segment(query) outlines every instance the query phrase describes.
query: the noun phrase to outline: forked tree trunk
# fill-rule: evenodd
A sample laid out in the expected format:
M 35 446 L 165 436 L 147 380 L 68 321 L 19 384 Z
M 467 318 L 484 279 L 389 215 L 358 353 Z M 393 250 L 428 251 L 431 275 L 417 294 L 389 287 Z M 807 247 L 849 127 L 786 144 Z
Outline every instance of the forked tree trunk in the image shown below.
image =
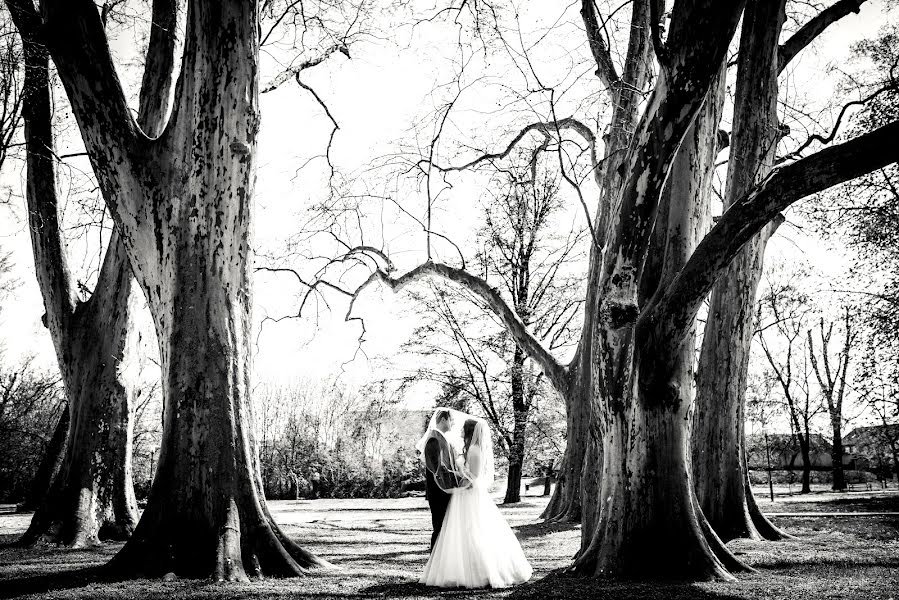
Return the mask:
M 773 222 L 741 250 L 712 291 L 697 375 L 696 409 L 693 427 L 693 462 L 697 495 L 704 513 L 714 530 L 725 542 L 740 537 L 778 539 L 785 537 L 757 509 L 756 503 L 747 499 L 752 494 L 745 472 L 745 443 L 744 422 L 746 381 L 754 328 L 755 297 L 762 272 L 765 246 L 780 222 Z M 771 171 L 779 138 L 777 109 L 778 42 L 783 23 L 785 0 L 769 3 L 749 0 L 744 15 L 739 56 L 734 117 L 725 205 L 729 207 Z M 754 525 L 762 522 L 762 532 Z
M 43 498 L 34 498 L 36 512 L 20 544 L 28 545 L 43 541 L 81 547 L 107 539 L 126 539 L 138 522 L 131 470 L 132 398 L 126 374 L 130 354 L 128 333 L 131 309 L 129 302 L 131 290 L 129 265 L 118 236 L 113 233 L 92 299 L 76 304 L 67 264 L 57 201 L 47 51 L 31 38 L 22 13 L 14 10 L 14 16 L 22 34 L 26 65 L 26 95 L 23 105 L 27 153 L 27 198 L 36 271 L 46 310 L 46 323 L 53 340 L 68 401 L 66 435 L 57 430 L 54 440 L 65 442 L 59 462 L 51 447 L 46 464 L 52 477 Z
M 730 572 L 746 568 L 726 548 L 706 522 L 695 498 L 690 455 L 690 418 L 694 382 L 695 324 L 689 327 L 681 343 L 641 337 L 641 329 L 636 326 L 637 302 L 651 310 L 686 263 L 710 222 L 709 198 L 717 146 L 720 105 L 716 83 L 722 80 L 721 70 L 717 76 L 710 75 L 707 86 L 715 90 L 696 109 L 697 116 L 682 134 L 684 139 L 676 149 L 655 217 L 654 231 L 647 231 L 647 256 L 642 276 L 613 276 L 608 282 L 604 303 L 596 321 L 600 349 L 594 369 L 604 374 L 602 397 L 592 400 L 602 443 L 602 469 L 597 490 L 585 500 L 582 548 L 572 568 L 583 574 L 619 578 L 734 579 Z
M 291 541 L 276 525 L 265 504 L 252 422 L 250 398 L 251 350 L 251 223 L 258 124 L 258 8 L 256 4 L 231 0 L 190 2 L 184 63 L 177 90 L 175 110 L 156 159 L 161 171 L 146 193 L 154 215 L 152 235 L 138 229 L 131 248 L 132 260 L 142 260 L 142 283 L 149 300 L 159 338 L 164 394 L 164 423 L 159 463 L 148 503 L 136 532 L 110 564 L 113 571 L 154 575 L 167 573 L 220 580 L 245 580 L 249 576 L 303 574 L 308 567 L 327 564 Z M 141 253 L 141 240 L 153 239 L 156 247 Z
M 589 525 L 583 525 L 585 506 L 598 490 L 598 479 L 601 475 L 602 455 L 601 431 L 593 421 L 592 409 L 593 399 L 603 374 L 595 370 L 593 335 L 601 301 L 599 270 L 590 268 L 588 275 L 584 320 L 581 338 L 577 351 L 569 366 L 568 386 L 560 391 L 566 401 L 566 446 L 555 491 L 541 518 L 558 522 L 582 522 L 582 531 L 593 523 L 595 515 L 586 516 Z M 633 132 L 638 122 L 642 93 L 652 75 L 652 58 L 648 32 L 649 14 L 648 5 L 642 1 L 633 3 L 631 13 L 632 28 L 621 77 L 614 73 L 614 67 L 602 58 L 608 50 L 602 47 L 599 19 L 592 2 L 584 0 L 581 10 L 589 44 L 597 62 L 597 75 L 611 94 L 612 113 L 611 122 L 604 140 L 604 156 L 595 173 L 600 189 L 599 206 L 592 229 L 598 237 L 591 246 L 590 257 L 591 265 L 601 261 L 602 248 L 616 199 L 623 182 L 623 165 Z

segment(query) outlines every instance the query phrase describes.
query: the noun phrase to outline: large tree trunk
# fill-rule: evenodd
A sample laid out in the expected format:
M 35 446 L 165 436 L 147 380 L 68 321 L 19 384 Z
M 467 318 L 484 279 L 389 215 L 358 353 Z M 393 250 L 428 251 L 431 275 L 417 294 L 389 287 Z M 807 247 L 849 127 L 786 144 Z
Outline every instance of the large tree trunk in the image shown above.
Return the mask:
M 124 251 L 115 234 L 105 260 L 121 263 L 116 267 L 104 269 L 106 273 L 119 273 L 119 278 L 112 282 L 103 282 L 99 285 L 111 287 L 96 290 L 92 303 L 81 305 L 74 315 L 74 327 L 69 336 L 69 361 L 63 377 L 71 409 L 71 416 L 65 458 L 46 498 L 36 512 L 22 542 L 32 543 L 42 539 L 79 547 L 90 545 L 103 540 L 123 540 L 130 536 L 138 520 L 136 501 L 133 490 L 131 453 L 133 425 L 133 390 L 127 381 L 131 361 L 136 360 L 134 344 L 135 331 L 129 335 L 131 307 L 129 303 L 131 274 Z M 107 296 L 110 302 L 106 307 L 98 296 Z
M 250 231 L 255 173 L 255 150 L 258 127 L 258 8 L 255 3 L 228 1 L 190 2 L 184 64 L 178 86 L 175 112 L 163 139 L 158 160 L 163 170 L 156 185 L 146 191 L 155 215 L 152 235 L 133 238 L 132 261 L 142 261 L 143 286 L 149 300 L 159 340 L 164 392 L 164 425 L 160 459 L 147 507 L 135 534 L 110 564 L 111 569 L 129 574 L 209 576 L 217 580 L 246 580 L 248 576 L 303 574 L 308 567 L 327 564 L 290 541 L 277 526 L 265 506 L 250 405 L 251 341 L 251 258 Z M 150 238 L 156 246 L 141 253 L 140 240 Z
M 784 536 L 757 510 L 756 502 L 746 499 L 752 493 L 744 473 L 745 434 L 744 418 L 746 382 L 754 325 L 755 298 L 762 271 L 765 246 L 778 225 L 775 221 L 744 247 L 713 288 L 699 362 L 693 432 L 693 463 L 698 499 L 705 515 L 716 532 L 725 542 L 740 537 L 778 539 Z M 783 23 L 785 0 L 769 3 L 750 0 L 744 13 L 739 57 L 734 118 L 725 206 L 729 207 L 771 171 L 779 137 L 777 111 L 778 40 Z M 755 521 L 763 523 L 764 535 L 754 526 Z
M 668 387 L 641 389 L 638 384 L 631 387 L 634 398 L 629 407 L 609 415 L 603 437 L 603 476 L 594 503 L 601 504 L 597 524 L 592 530 L 590 543 L 575 562 L 574 569 L 589 575 L 624 578 L 709 579 L 734 579 L 728 572 L 742 568 L 707 526 L 695 499 L 689 461 L 689 395 L 671 395 L 677 391 L 689 392 L 691 383 L 687 378 L 690 369 L 683 365 L 681 376 Z
M 659 191 L 660 199 L 653 230 L 644 231 L 647 255 L 641 276 L 614 276 L 607 280 L 602 309 L 597 318 L 599 348 L 594 369 L 604 374 L 599 397 L 594 398 L 594 423 L 600 430 L 602 468 L 597 490 L 585 499 L 582 547 L 573 569 L 591 575 L 631 578 L 732 579 L 731 571 L 745 568 L 726 548 L 705 521 L 695 496 L 690 460 L 690 418 L 694 383 L 695 323 L 689 324 L 681 342 L 654 339 L 656 330 L 635 328 L 632 302 L 651 309 L 686 263 L 710 222 L 709 197 L 717 147 L 720 100 L 716 83 L 722 80 L 723 67 L 717 76 L 710 72 L 706 89 L 714 90 L 695 105 L 696 117 L 682 134 L 682 143 L 676 148 L 667 180 Z
M 768 239 L 778 225 L 777 220 L 747 244 L 712 291 L 697 375 L 696 410 L 693 423 L 693 462 L 697 495 L 704 513 L 717 534 L 725 541 L 741 538 L 778 540 L 786 537 L 757 510 L 757 504 L 748 497 L 752 494 L 745 471 L 745 393 L 751 341 L 754 329 L 754 307 L 756 291 L 761 277 L 764 249 Z M 754 525 L 756 521 L 763 524 L 764 534 Z
M 597 268 L 591 268 L 588 273 L 587 291 L 582 336 L 576 353 L 569 367 L 569 384 L 563 395 L 566 399 L 567 419 L 567 444 L 553 497 L 541 516 L 549 521 L 582 522 L 582 531 L 594 523 L 594 514 L 587 515 L 587 525 L 583 524 L 585 500 L 596 496 L 602 465 L 601 429 L 593 423 L 592 406 L 601 374 L 595 370 L 593 334 L 602 299 L 600 291 L 601 274 Z M 607 51 L 602 48 L 600 27 L 593 3 L 586 0 L 582 3 L 581 11 L 591 48 L 597 61 L 597 75 L 609 89 L 613 106 L 611 122 L 604 140 L 604 158 L 596 168 L 595 176 L 600 187 L 599 206 L 593 226 L 596 237 L 590 251 L 591 266 L 601 263 L 602 248 L 616 200 L 623 182 L 626 153 L 638 121 L 642 93 L 652 75 L 652 61 L 648 30 L 649 12 L 647 2 L 634 2 L 631 11 L 632 29 L 621 77 L 611 77 L 614 68 L 601 57 Z
M 237 260 L 229 264 L 214 258 L 215 245 L 206 232 L 198 233 L 195 246 L 188 235 L 173 250 L 183 278 L 175 284 L 181 292 L 170 307 L 156 307 L 157 319 L 171 313 L 171 326 L 160 339 L 165 395 L 163 443 L 156 475 L 146 510 L 133 537 L 111 564 L 114 569 L 157 576 L 170 572 L 189 577 L 211 576 L 218 580 L 245 580 L 247 576 L 300 574 L 320 561 L 291 542 L 274 523 L 266 507 L 259 473 L 249 400 L 250 348 L 249 270 Z M 247 199 L 233 202 L 227 219 L 236 225 L 233 242 L 247 249 L 246 221 L 233 218 L 241 212 L 248 214 Z M 221 183 L 209 191 L 221 208 L 232 202 L 231 190 Z M 226 278 L 238 283 L 232 286 L 207 272 L 204 264 L 220 266 Z
M 571 392 L 564 394 L 566 404 L 566 447 L 556 477 L 556 483 L 550 500 L 540 517 L 551 522 L 580 522 L 582 513 L 581 494 L 581 481 L 589 429 L 587 411 L 588 403 Z
M 47 51 L 23 32 L 26 66 L 26 95 L 23 105 L 26 128 L 27 166 L 27 199 L 36 273 L 47 313 L 45 321 L 53 340 L 67 397 L 69 419 L 62 460 L 43 499 L 38 500 L 36 512 L 20 544 L 47 541 L 80 547 L 96 543 L 103 539 L 125 539 L 138 522 L 131 475 L 131 392 L 126 380 L 128 351 L 130 268 L 117 234 L 112 236 L 93 296 L 86 303 L 75 303 L 65 252 L 56 189 Z M 15 12 L 17 25 L 22 24 L 22 13 Z

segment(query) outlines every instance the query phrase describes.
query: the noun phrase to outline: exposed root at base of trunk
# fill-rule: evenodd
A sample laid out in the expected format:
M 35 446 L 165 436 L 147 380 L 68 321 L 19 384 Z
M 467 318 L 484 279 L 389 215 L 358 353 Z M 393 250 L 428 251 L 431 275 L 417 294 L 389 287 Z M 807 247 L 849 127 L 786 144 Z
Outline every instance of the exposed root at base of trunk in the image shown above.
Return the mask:
M 696 516 L 698 522 L 686 523 L 680 543 L 673 545 L 668 541 L 674 552 L 665 555 L 665 562 L 648 558 L 637 560 L 621 560 L 619 554 L 621 548 L 603 548 L 602 534 L 595 535 L 588 547 L 577 555 L 572 565 L 564 571 L 568 575 L 626 580 L 668 580 L 695 581 L 704 580 L 737 581 L 731 572 L 754 572 L 751 568 L 731 553 L 715 534 L 697 507 Z M 606 531 L 604 523 L 607 517 L 600 513 L 599 520 L 600 531 Z M 631 546 L 628 554 L 644 554 Z
M 68 509 L 68 515 L 61 514 L 66 510 L 63 502 L 42 505 L 34 515 L 28 529 L 15 544 L 20 547 L 32 547 L 42 545 L 59 545 L 74 549 L 97 546 L 105 542 L 128 540 L 134 531 L 136 523 L 130 516 L 116 519 L 99 519 L 93 516 L 79 519 L 76 515 L 83 514 L 81 509 Z M 85 511 L 91 511 L 88 507 Z
M 759 536 L 763 539 L 770 541 L 794 540 L 798 538 L 785 532 L 773 524 L 762 512 L 758 505 L 751 487 L 747 468 L 744 470 L 744 476 L 745 498 L 749 515 L 753 525 Z
M 700 510 L 698 504 L 694 496 L 694 501 L 699 519 L 699 523 L 707 543 L 717 559 L 724 565 L 728 572 L 733 573 L 743 572 L 750 573 L 756 572 L 753 568 L 744 563 L 732 553 L 714 531 Z
M 107 575 L 126 578 L 145 577 L 162 577 L 209 578 L 215 581 L 232 581 L 243 582 L 264 577 L 292 577 L 305 576 L 311 569 L 332 567 L 329 563 L 304 549 L 284 534 L 264 509 L 248 516 L 242 515 L 233 499 L 219 532 L 185 534 L 184 529 L 178 526 L 176 516 L 149 515 L 145 524 L 144 519 L 134 536 L 106 566 Z
M 559 507 L 558 512 L 549 513 L 545 510 L 541 517 L 546 523 L 581 523 L 582 517 L 582 512 L 578 506 L 574 506 L 573 503 L 563 507 Z

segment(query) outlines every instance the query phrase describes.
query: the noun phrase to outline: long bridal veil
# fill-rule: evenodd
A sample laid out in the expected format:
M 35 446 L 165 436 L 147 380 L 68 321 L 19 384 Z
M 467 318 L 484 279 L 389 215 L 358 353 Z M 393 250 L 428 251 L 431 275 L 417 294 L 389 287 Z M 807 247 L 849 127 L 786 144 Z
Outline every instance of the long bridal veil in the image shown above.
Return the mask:
M 468 458 L 465 462 L 466 476 L 478 486 L 488 489 L 493 485 L 495 477 L 495 463 L 492 437 L 489 425 L 486 420 L 466 414 L 466 420 L 463 424 L 463 441 L 464 455 Z M 466 428 L 471 432 L 467 436 Z
M 446 408 L 438 408 L 432 415 L 423 435 L 416 444 L 416 449 L 429 468 L 435 475 L 434 481 L 444 492 L 451 493 L 456 489 L 470 485 L 462 456 L 462 427 L 469 415 L 457 410 Z M 439 443 L 436 464 L 429 464 L 429 459 L 425 455 L 425 447 L 430 439 L 437 439 Z
M 416 444 L 416 448 L 423 458 L 426 444 L 431 438 L 437 438 L 442 441 L 437 464 L 431 467 L 440 467 L 440 477 L 434 478 L 440 488 L 451 494 L 454 490 L 466 488 L 473 484 L 488 490 L 493 485 L 495 477 L 495 462 L 491 430 L 486 420 L 458 410 L 447 408 L 438 408 L 431 416 L 424 434 Z
M 525 581 L 532 575 L 532 570 L 514 534 L 488 492 L 494 481 L 495 473 L 493 444 L 489 424 L 483 419 L 457 411 L 451 411 L 451 427 L 447 426 L 446 413 L 435 414 L 420 444 L 422 448 L 432 437 L 443 436 L 458 443 L 454 469 L 461 477 L 462 485 L 453 490 L 441 531 L 420 579 L 421 583 L 435 586 L 476 588 L 488 586 L 503 587 Z

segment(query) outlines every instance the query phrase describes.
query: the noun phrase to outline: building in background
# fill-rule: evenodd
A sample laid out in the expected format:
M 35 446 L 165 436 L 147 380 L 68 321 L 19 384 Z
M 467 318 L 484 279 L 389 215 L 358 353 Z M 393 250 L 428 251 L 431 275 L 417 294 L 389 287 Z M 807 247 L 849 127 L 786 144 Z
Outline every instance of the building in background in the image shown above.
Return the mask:
M 854 454 L 867 463 L 864 468 L 878 473 L 886 478 L 891 478 L 893 473 L 897 471 L 896 467 L 899 451 L 899 423 L 894 424 L 857 427 L 843 438 L 843 444 L 847 453 Z

